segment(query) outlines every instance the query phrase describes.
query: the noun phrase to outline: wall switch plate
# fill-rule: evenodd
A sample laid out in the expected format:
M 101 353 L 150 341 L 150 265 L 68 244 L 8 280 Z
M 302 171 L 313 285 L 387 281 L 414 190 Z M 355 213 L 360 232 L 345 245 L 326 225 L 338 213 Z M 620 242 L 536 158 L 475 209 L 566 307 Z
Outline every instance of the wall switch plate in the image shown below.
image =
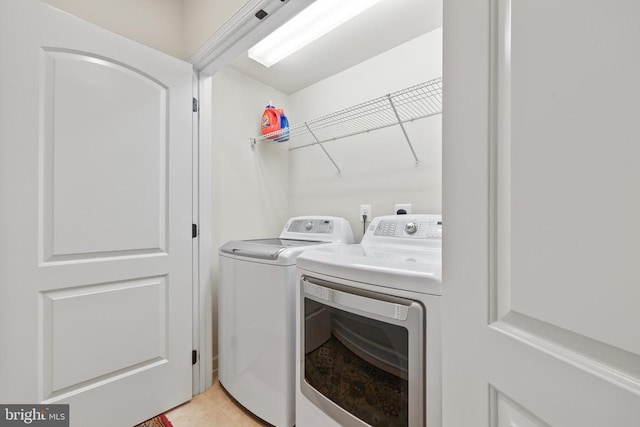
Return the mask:
M 395 204 L 394 212 L 396 215 L 405 214 L 411 214 L 412 212 L 412 204 L 408 203 L 409 204 Z
M 363 215 L 367 215 L 367 222 L 370 222 L 372 218 L 372 209 L 370 204 L 364 204 L 360 205 L 360 216 L 359 218 L 360 222 L 364 222 L 363 219 Z

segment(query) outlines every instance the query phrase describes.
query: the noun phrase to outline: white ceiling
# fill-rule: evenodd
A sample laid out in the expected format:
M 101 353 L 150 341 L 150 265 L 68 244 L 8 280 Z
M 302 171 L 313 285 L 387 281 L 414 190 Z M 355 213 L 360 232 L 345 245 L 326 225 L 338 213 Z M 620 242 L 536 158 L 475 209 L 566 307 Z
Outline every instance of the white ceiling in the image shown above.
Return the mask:
M 270 68 L 265 67 L 248 58 L 246 51 L 231 63 L 231 67 L 286 94 L 290 94 L 386 51 L 399 45 L 442 26 L 442 0 L 383 0 L 371 8 Z

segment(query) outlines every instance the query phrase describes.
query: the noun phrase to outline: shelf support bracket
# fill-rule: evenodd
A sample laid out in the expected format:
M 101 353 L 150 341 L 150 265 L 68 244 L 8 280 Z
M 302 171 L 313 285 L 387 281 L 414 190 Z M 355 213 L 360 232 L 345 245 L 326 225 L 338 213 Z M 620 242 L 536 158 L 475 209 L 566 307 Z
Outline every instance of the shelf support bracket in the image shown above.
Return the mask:
M 413 156 L 415 160 L 415 166 L 419 166 L 420 163 L 409 137 L 403 124 L 398 113 L 392 98 L 388 93 L 387 98 L 399 124 Z
M 323 151 L 325 154 L 329 159 L 337 170 L 339 176 L 340 174 L 341 176 L 341 171 L 340 169 L 333 159 L 324 147 L 320 141 L 313 132 L 307 123 L 306 121 L 304 124 L 310 134 Z

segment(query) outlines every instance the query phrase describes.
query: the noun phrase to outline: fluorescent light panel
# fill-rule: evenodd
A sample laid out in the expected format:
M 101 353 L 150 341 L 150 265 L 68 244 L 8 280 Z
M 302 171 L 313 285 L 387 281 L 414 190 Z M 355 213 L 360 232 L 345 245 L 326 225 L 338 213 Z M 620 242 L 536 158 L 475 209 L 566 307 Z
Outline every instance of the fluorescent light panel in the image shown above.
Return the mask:
M 316 0 L 315 2 L 254 46 L 248 52 L 248 56 L 266 67 L 270 67 L 295 52 L 379 2 L 381 0 Z

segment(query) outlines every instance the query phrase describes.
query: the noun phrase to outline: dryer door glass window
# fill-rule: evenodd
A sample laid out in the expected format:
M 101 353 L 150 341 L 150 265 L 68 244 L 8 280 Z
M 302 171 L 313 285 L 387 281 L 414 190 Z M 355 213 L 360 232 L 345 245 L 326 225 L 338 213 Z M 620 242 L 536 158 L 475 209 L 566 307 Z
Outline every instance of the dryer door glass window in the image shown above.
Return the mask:
M 334 307 L 314 299 L 304 298 L 304 381 L 323 396 L 367 424 L 375 426 L 408 426 L 410 417 L 410 384 L 410 334 L 406 327 L 364 316 L 342 307 Z M 412 381 L 421 381 L 414 376 Z

